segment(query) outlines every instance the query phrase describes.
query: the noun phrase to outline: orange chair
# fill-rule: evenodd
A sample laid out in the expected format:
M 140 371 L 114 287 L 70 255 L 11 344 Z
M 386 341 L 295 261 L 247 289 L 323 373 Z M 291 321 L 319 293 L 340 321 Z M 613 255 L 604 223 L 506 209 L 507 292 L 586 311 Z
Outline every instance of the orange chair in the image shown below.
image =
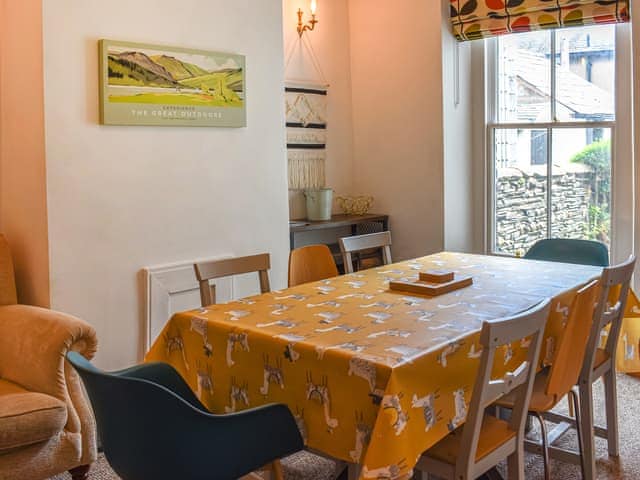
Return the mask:
M 339 275 L 332 253 L 326 245 L 310 245 L 292 250 L 289 257 L 288 283 L 290 287 L 334 277 Z
M 537 374 L 529 407 L 529 415 L 537 417 L 541 427 L 541 444 L 529 440 L 525 440 L 525 450 L 538 451 L 541 446 L 546 480 L 550 480 L 549 461 L 549 451 L 560 459 L 572 456 L 573 452 L 557 447 L 551 446 L 552 440 L 563 434 L 567 430 L 562 424 L 549 435 L 544 421 L 545 413 L 551 411 L 567 394 L 575 412 L 581 466 L 584 479 L 585 463 L 584 448 L 580 429 L 581 415 L 577 394 L 573 389 L 578 380 L 594 320 L 594 312 L 598 290 L 598 281 L 593 281 L 579 290 L 572 304 L 569 317 L 555 354 L 552 366 L 543 370 Z M 499 400 L 496 404 L 502 408 L 514 409 L 515 396 L 511 394 Z

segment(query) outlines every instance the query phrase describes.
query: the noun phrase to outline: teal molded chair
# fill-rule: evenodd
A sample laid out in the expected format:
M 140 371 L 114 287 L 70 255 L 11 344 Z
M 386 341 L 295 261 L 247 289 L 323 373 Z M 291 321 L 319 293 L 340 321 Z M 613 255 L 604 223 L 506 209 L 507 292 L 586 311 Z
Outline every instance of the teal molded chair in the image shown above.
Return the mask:
M 607 246 L 600 242 L 589 240 L 567 239 L 554 239 L 541 239 L 533 245 L 523 257 L 527 259 L 540 260 L 606 267 L 609 267 L 609 254 Z
M 182 378 L 170 365 L 162 363 L 148 363 L 114 373 L 101 372 L 77 352 L 68 352 L 67 358 L 82 378 L 94 411 L 104 453 L 113 470 L 124 480 L 234 480 L 273 462 L 277 478 L 281 475 L 278 459 L 303 449 L 303 441 L 293 416 L 285 405 L 274 404 L 225 415 L 214 415 L 209 413 Z

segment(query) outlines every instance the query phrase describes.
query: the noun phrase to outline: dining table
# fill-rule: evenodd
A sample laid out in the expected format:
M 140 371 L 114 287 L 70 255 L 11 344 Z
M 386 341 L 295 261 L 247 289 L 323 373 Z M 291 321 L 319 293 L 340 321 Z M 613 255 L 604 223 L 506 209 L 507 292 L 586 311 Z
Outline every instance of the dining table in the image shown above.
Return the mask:
M 174 314 L 148 352 L 144 361 L 164 361 L 175 367 L 203 403 L 213 413 L 226 414 L 270 403 L 284 403 L 290 408 L 308 449 L 355 465 L 360 479 L 408 479 L 421 454 L 464 423 L 482 351 L 478 341 L 483 322 L 519 314 L 546 299 L 552 300 L 540 357 L 540 368 L 551 364 L 576 292 L 582 286 L 601 275 L 602 268 L 505 257 L 444 252 L 272 292 Z M 420 271 L 442 270 L 473 278 L 470 286 L 437 296 L 428 296 L 389 289 L 390 280 L 415 281 Z M 528 341 L 524 339 L 497 352 L 492 372 L 496 378 L 516 369 L 525 358 Z M 639 306 L 634 294 L 626 311 Z

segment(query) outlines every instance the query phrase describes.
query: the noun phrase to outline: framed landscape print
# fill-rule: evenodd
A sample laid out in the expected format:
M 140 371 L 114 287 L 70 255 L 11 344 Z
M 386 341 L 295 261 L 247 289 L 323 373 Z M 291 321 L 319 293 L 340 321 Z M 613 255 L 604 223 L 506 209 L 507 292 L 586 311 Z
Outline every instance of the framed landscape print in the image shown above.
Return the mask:
M 201 126 L 228 127 L 246 127 L 245 57 L 241 55 L 199 50 L 106 40 L 99 40 L 100 68 L 100 119 L 102 124 L 111 125 Z

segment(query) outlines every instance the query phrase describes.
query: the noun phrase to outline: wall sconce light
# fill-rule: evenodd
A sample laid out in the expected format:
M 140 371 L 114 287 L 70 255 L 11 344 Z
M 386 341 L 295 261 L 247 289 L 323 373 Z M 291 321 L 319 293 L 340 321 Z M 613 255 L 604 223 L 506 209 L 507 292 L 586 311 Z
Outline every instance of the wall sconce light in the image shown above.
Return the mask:
M 313 31 L 318 21 L 316 18 L 317 0 L 311 0 L 310 8 L 311 12 L 311 20 L 306 24 L 304 24 L 302 18 L 304 14 L 301 8 L 297 11 L 298 18 L 298 23 L 297 30 L 300 37 L 301 37 L 305 31 Z

